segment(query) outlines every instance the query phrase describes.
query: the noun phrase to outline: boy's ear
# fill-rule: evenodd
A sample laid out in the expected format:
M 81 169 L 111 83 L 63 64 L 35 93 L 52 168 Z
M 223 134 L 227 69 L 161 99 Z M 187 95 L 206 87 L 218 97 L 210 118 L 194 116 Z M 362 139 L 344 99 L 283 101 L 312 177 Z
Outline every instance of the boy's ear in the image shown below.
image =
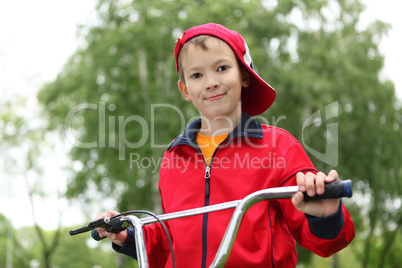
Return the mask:
M 181 93 L 186 101 L 190 102 L 191 100 L 191 99 L 186 86 L 184 82 L 180 80 L 178 82 L 178 86 L 180 90 Z
M 243 88 L 247 88 L 250 85 L 251 81 L 251 77 L 249 72 L 243 67 L 242 69 L 241 67 L 242 82 L 242 86 Z

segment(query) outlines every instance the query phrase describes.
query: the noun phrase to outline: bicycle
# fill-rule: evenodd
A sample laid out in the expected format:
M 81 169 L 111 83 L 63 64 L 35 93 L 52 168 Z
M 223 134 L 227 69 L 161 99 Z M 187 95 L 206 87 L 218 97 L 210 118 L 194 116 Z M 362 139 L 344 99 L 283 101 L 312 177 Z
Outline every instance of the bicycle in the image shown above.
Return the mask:
M 290 198 L 299 191 L 298 186 L 290 186 L 286 187 L 271 188 L 257 191 L 249 195 L 242 199 L 204 207 L 197 208 L 171 213 L 159 215 L 155 215 L 151 212 L 138 210 L 125 212 L 109 218 L 102 218 L 91 222 L 86 226 L 70 231 L 70 235 L 80 234 L 85 232 L 92 231 L 92 237 L 96 240 L 104 239 L 97 235 L 96 228 L 101 227 L 110 232 L 119 232 L 125 230 L 128 226 L 132 226 L 134 230 L 135 240 L 135 245 L 137 253 L 138 268 L 148 268 L 148 264 L 143 232 L 142 228 L 144 225 L 158 222 L 161 223 L 167 234 L 171 248 L 173 267 L 175 267 L 174 262 L 174 256 L 172 244 L 167 230 L 162 221 L 165 221 L 219 211 L 232 208 L 235 208 L 221 243 L 210 268 L 224 267 L 228 258 L 237 234 L 242 219 L 247 210 L 257 203 L 265 200 L 276 199 L 286 199 Z M 326 184 L 324 194 L 311 197 L 304 194 L 305 201 L 312 200 L 332 198 L 352 197 L 352 183 L 349 179 L 342 181 L 336 181 Z M 141 219 L 131 214 L 137 214 L 144 213 L 152 216 Z

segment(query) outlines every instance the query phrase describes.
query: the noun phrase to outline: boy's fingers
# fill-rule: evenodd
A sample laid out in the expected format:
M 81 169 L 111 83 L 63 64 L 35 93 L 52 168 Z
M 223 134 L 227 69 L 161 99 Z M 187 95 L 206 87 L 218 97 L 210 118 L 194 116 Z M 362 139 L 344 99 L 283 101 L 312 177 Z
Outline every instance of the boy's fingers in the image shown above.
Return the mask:
M 96 219 L 97 220 L 102 218 L 111 217 L 120 213 L 113 211 L 109 211 L 105 213 L 107 214 L 97 214 Z M 109 237 L 110 235 L 111 234 L 104 229 L 106 228 L 97 227 L 96 230 L 98 233 L 100 237 Z
M 298 192 L 293 196 L 292 201 L 293 205 L 297 207 L 301 206 L 299 205 L 303 203 L 304 199 L 304 197 L 302 193 L 300 192 Z
M 325 179 L 326 182 L 330 182 L 339 180 L 338 174 L 336 170 L 331 170 L 328 174 Z
M 324 187 L 326 176 L 323 172 L 318 172 L 316 176 L 315 185 L 316 189 L 316 193 L 319 195 L 322 195 L 324 193 L 325 189 Z
M 303 192 L 307 191 L 306 190 L 305 180 L 305 176 L 302 172 L 298 172 L 296 175 L 296 181 L 300 191 Z
M 98 233 L 99 237 L 103 237 L 105 236 L 104 231 L 105 233 L 105 229 L 103 228 L 98 228 L 100 227 L 96 228 L 96 230 Z M 94 219 L 97 220 L 105 217 L 105 214 L 97 214 L 96 218 Z
M 101 228 L 96 228 L 96 230 L 98 233 L 99 237 L 105 237 L 106 236 L 106 232 L 105 229 Z
M 106 216 L 107 217 L 112 217 L 119 214 L 119 212 L 113 211 L 107 211 Z
M 308 172 L 305 177 L 306 189 L 308 195 L 310 196 L 314 196 L 316 194 L 315 183 L 316 175 L 312 173 Z
M 104 218 L 105 216 L 105 214 L 97 214 L 96 218 L 94 219 L 97 220 L 101 218 Z

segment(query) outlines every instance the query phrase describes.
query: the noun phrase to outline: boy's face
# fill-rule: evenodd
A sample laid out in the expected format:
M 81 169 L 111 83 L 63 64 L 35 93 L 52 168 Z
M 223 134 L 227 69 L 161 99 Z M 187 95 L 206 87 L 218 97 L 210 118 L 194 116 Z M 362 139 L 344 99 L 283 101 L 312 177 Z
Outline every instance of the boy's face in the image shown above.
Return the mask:
M 185 81 L 179 81 L 179 87 L 182 94 L 187 101 L 191 101 L 200 112 L 200 116 L 205 117 L 211 120 L 220 119 L 227 116 L 227 119 L 236 120 L 241 110 L 241 93 L 242 87 L 248 87 L 250 83 L 250 77 L 246 70 L 241 70 L 235 55 L 231 48 L 223 41 L 217 38 L 211 37 L 205 40 L 206 50 L 198 45 L 189 43 L 187 48 L 181 56 L 181 65 Z

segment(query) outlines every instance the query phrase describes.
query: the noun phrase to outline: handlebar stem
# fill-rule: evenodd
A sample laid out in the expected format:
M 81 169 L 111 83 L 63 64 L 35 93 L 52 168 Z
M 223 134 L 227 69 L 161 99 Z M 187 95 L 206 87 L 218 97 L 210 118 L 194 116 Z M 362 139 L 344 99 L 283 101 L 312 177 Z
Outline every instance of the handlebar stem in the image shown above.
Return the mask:
M 294 194 L 298 192 L 298 186 L 289 186 L 291 187 L 286 187 L 265 189 L 260 191 L 255 192 L 247 196 L 242 200 L 241 199 L 232 215 L 232 217 L 227 228 L 224 236 L 222 240 L 219 248 L 215 256 L 214 260 L 210 266 L 212 268 L 224 267 L 225 264 L 230 254 L 232 248 L 240 226 L 240 224 L 244 215 L 248 210 L 250 208 L 257 203 L 265 200 L 274 199 L 284 199 L 291 198 Z
M 138 217 L 131 215 L 130 215 L 123 217 L 134 227 L 135 244 L 137 255 L 137 256 L 138 267 L 145 268 L 149 268 L 148 263 L 146 251 L 144 235 L 143 230 L 143 224 Z
M 242 219 L 247 210 L 257 203 L 269 199 L 283 199 L 290 198 L 299 191 L 297 186 L 288 186 L 290 187 L 270 188 L 255 192 L 247 196 L 243 199 L 200 208 L 192 209 L 185 211 L 161 215 L 157 216 L 163 221 L 213 212 L 232 208 L 236 208 L 229 223 L 214 260 L 209 268 L 224 267 L 225 264 L 228 258 L 234 242 Z M 132 215 L 123 217 L 134 227 L 134 231 L 137 254 L 138 267 L 145 268 L 149 268 L 148 264 L 143 231 L 143 225 L 152 223 L 157 221 L 151 217 L 140 219 Z
M 286 199 L 290 198 L 299 191 L 298 186 L 287 186 L 289 187 L 270 188 L 258 191 L 248 195 L 244 199 L 198 208 L 161 215 L 158 216 L 159 220 L 164 221 L 191 216 L 213 212 L 233 208 L 235 208 L 223 238 L 213 261 L 209 268 L 219 268 L 224 267 L 229 256 L 239 229 L 243 217 L 250 207 L 259 202 L 272 199 Z M 135 240 L 137 255 L 138 267 L 145 268 L 149 267 L 148 263 L 144 238 L 143 227 L 146 224 L 157 222 L 154 218 L 146 218 L 140 219 L 132 215 L 124 216 L 124 220 L 130 222 L 134 229 Z M 343 185 L 337 184 L 330 189 L 330 194 L 326 198 L 339 198 L 344 196 L 351 197 L 351 182 L 349 181 Z M 342 187 L 348 188 L 345 191 Z M 343 190 L 338 190 L 340 186 Z

